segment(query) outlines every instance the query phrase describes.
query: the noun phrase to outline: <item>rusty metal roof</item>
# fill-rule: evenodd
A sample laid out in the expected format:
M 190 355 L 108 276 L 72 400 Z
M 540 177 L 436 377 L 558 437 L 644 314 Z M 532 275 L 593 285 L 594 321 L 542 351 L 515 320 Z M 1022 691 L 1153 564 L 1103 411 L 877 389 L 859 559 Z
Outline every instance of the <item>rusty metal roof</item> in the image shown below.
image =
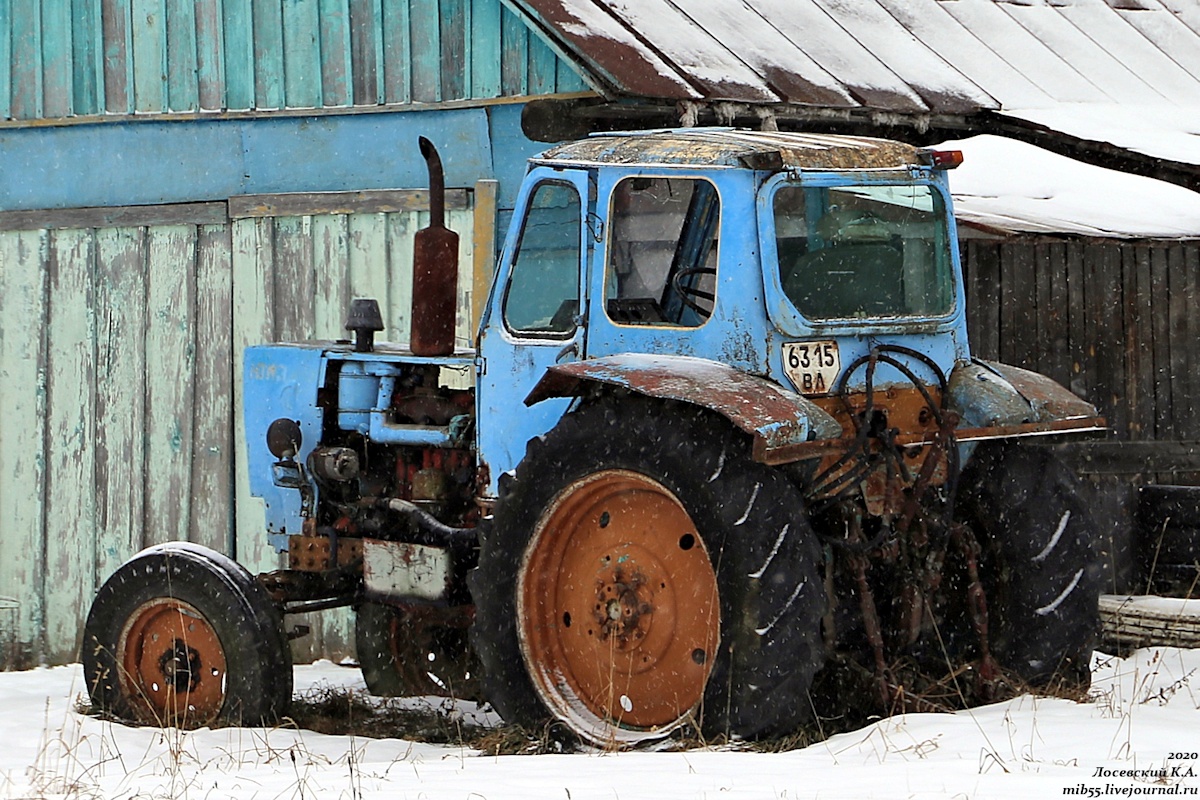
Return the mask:
M 735 166 L 756 155 L 779 154 L 785 166 L 816 169 L 863 168 L 897 168 L 919 163 L 917 148 L 889 140 L 864 137 L 706 128 L 691 128 L 662 131 L 635 132 L 600 135 L 552 148 L 537 159 L 544 162 L 586 164 L 657 164 L 723 166 Z
M 836 109 L 869 109 L 902 113 L 959 114 L 981 109 L 1030 108 L 1066 103 L 1169 103 L 1200 107 L 1200 5 L 1194 0 L 736 0 L 513 0 L 527 18 L 581 68 L 585 78 L 607 96 L 815 106 Z

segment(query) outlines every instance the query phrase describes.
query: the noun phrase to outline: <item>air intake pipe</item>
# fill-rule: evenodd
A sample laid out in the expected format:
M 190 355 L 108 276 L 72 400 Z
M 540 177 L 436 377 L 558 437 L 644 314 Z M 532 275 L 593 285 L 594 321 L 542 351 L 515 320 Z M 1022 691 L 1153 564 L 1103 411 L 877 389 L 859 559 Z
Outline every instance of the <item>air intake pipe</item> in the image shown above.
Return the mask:
M 410 347 L 415 356 L 444 356 L 454 352 L 455 314 L 457 300 L 458 234 L 445 227 L 445 191 L 442 164 L 436 149 L 430 140 L 420 136 L 419 144 L 422 155 L 426 160 L 429 176 L 430 224 L 415 234 L 414 245 Z

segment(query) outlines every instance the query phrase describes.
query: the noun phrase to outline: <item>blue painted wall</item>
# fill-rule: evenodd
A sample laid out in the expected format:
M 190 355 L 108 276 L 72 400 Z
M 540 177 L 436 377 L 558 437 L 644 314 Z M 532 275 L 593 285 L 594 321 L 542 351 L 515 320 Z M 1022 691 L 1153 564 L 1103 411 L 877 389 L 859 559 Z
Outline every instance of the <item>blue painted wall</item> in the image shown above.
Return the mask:
M 528 156 L 547 146 L 526 139 L 520 129 L 521 104 L 455 110 L 246 119 L 205 119 L 170 121 L 125 121 L 52 127 L 0 129 L 0 153 L 4 153 L 4 169 L 0 171 L 0 211 L 156 204 L 216 200 L 246 194 L 424 187 L 428 172 L 416 146 L 419 134 L 431 138 L 442 153 L 448 186 L 469 187 L 482 178 L 501 181 L 500 208 L 510 208 Z

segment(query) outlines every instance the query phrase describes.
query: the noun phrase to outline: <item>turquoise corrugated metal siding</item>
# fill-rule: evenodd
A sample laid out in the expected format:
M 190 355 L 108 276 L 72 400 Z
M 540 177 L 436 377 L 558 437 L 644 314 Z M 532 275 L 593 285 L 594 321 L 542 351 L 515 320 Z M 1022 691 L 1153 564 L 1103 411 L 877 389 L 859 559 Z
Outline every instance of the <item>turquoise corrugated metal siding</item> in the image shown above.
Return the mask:
M 0 116 L 15 120 L 51 119 L 108 114 L 347 107 L 489 99 L 504 96 L 584 91 L 588 87 L 554 52 L 496 0 L 19 0 L 0 0 Z

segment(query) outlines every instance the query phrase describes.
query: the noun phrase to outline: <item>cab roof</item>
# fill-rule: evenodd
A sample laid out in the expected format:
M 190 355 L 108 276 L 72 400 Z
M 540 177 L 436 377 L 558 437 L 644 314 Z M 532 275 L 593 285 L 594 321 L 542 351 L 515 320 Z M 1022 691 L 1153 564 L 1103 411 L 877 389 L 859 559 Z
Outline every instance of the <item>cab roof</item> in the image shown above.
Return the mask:
M 666 130 L 597 134 L 582 140 L 553 147 L 534 159 L 538 163 L 568 166 L 607 164 L 624 166 L 653 165 L 812 169 L 817 170 L 892 169 L 923 165 L 918 148 L 899 142 L 868 137 L 708 128 L 685 128 Z

